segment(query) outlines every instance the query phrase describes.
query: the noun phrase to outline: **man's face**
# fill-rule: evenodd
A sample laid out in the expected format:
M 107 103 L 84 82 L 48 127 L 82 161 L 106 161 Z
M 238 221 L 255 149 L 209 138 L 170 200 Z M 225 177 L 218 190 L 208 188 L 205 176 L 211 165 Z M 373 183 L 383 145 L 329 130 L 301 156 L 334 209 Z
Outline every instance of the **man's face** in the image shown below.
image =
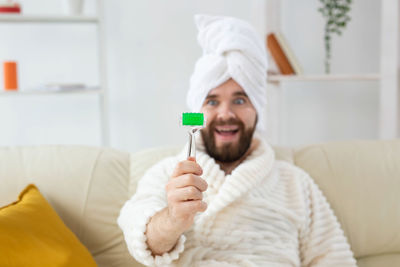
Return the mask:
M 257 121 L 257 114 L 255 109 L 241 86 L 232 79 L 210 91 L 201 109 L 207 120 L 207 126 L 201 132 L 205 145 L 208 154 L 216 160 L 222 162 L 233 162 L 241 158 L 246 152 L 250 146 Z

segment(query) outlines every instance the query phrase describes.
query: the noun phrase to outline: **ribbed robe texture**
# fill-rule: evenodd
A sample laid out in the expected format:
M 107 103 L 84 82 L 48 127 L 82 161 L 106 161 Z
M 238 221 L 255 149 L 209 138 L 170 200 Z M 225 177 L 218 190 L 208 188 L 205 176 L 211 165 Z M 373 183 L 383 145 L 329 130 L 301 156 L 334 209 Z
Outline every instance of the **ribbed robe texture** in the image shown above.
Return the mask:
M 129 251 L 136 260 L 148 266 L 325 266 L 333 266 L 337 267 L 356 266 L 355 260 L 339 223 L 323 194 L 307 173 L 290 163 L 276 160 L 273 149 L 264 141 L 229 175 L 225 175 L 213 158 L 206 154 L 201 140 L 198 144 L 197 161 L 203 169 L 202 178 L 208 182 L 208 188 L 203 194 L 204 200 L 208 205 L 207 211 L 196 215 L 194 225 L 180 237 L 177 244 L 173 250 L 160 256 L 153 257 L 146 243 L 146 226 L 152 216 L 167 206 L 165 187 L 177 163 L 185 158 L 186 150 L 182 151 L 178 156 L 165 159 L 148 170 L 138 184 L 137 191 L 133 197 L 127 201 L 121 210 L 118 223 L 124 234 Z

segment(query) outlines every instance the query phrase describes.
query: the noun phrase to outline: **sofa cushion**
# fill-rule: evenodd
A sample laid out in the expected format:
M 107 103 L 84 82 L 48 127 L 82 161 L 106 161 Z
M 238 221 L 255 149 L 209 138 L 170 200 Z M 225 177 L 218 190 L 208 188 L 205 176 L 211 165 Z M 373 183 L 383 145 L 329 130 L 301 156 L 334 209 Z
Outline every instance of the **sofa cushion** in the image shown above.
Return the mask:
M 0 266 L 64 266 L 97 266 L 89 251 L 82 245 L 78 239 L 68 228 L 34 185 L 28 185 L 20 195 L 18 201 L 1 208 L 0 209 Z
M 399 233 L 400 219 L 400 196 L 399 192 L 400 186 L 400 139 L 390 141 L 359 141 L 335 142 L 317 145 L 311 145 L 296 151 L 294 155 L 294 163 L 309 173 L 325 194 L 341 224 L 357 259 L 365 258 L 382 254 L 400 253 L 400 237 Z M 399 266 L 398 262 L 390 265 L 385 264 L 377 266 Z M 364 264 L 369 260 L 363 259 Z
M 384 254 L 380 255 L 363 257 L 358 259 L 357 260 L 357 266 L 360 267 L 389 267 L 391 266 L 396 267 L 400 266 L 400 254 L 398 253 L 396 254 Z

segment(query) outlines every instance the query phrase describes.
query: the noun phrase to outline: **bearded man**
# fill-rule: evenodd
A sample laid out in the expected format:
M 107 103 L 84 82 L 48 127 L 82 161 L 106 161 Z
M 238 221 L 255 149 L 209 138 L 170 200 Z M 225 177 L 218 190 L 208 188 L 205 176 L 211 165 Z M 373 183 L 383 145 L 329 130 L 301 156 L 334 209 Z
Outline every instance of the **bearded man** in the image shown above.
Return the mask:
M 197 140 L 197 157 L 185 159 L 186 149 L 176 156 L 165 159 L 151 168 L 139 182 L 137 192 L 122 208 L 117 222 L 123 231 L 129 251 L 136 260 L 148 266 L 339 266 L 357 266 L 350 247 L 332 210 L 322 193 L 309 175 L 294 165 L 275 159 L 274 151 L 258 132 L 264 132 L 264 109 L 266 105 L 266 78 L 267 68 L 266 53 L 263 43 L 251 25 L 244 21 L 234 18 L 197 15 L 195 19 L 199 32 L 198 39 L 204 55 L 196 63 L 187 98 L 188 106 L 194 112 L 203 112 L 208 123 Z

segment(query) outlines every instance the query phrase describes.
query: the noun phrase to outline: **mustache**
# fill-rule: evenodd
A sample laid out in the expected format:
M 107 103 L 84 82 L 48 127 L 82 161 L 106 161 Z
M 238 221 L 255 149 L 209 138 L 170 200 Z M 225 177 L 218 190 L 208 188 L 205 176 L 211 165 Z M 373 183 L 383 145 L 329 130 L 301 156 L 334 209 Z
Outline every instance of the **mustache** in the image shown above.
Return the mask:
M 211 127 L 219 126 L 230 125 L 239 125 L 239 127 L 242 123 L 241 121 L 237 119 L 231 118 L 232 119 L 224 120 L 216 120 L 212 121 L 209 125 Z

